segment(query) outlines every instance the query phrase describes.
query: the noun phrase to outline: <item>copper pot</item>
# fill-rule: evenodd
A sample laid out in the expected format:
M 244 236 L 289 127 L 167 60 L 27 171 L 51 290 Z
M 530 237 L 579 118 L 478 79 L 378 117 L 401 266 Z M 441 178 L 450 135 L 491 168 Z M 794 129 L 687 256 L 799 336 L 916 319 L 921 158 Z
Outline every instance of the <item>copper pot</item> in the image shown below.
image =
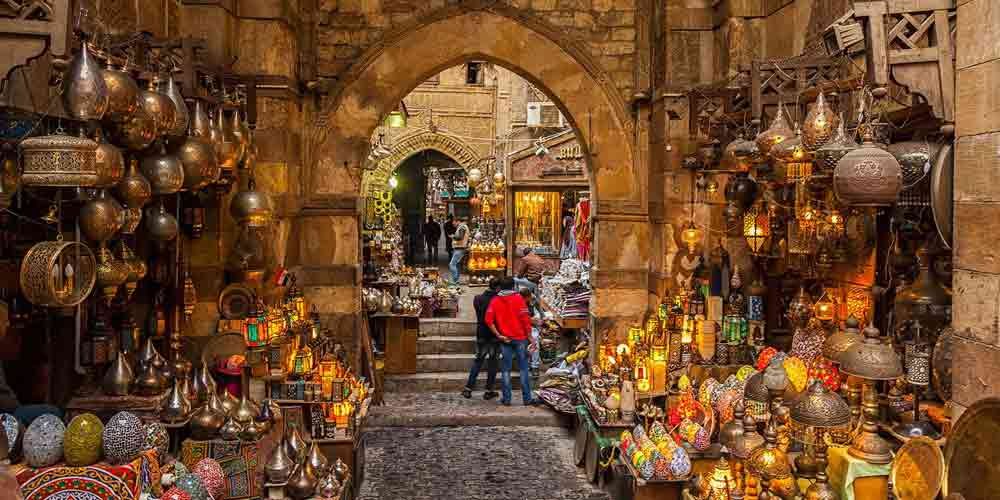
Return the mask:
M 147 231 L 152 239 L 158 241 L 170 241 L 177 237 L 179 229 L 178 222 L 174 216 L 167 212 L 161 203 L 156 209 L 150 209 L 146 214 L 144 218 Z
M 156 120 L 143 107 L 139 107 L 127 118 L 120 122 L 114 122 L 109 130 L 111 139 L 118 145 L 132 151 L 140 151 L 150 146 L 157 136 Z
M 898 161 L 889 153 L 874 143 L 870 126 L 868 126 L 864 143 L 859 148 L 849 152 L 839 160 L 833 174 L 834 191 L 839 201 L 850 206 L 888 206 L 896 202 L 902 187 L 902 169 Z
M 105 140 L 102 134 L 98 134 L 97 140 L 98 144 L 96 151 L 96 164 L 98 176 L 97 187 L 108 188 L 114 186 L 122 180 L 125 170 L 125 164 L 123 156 L 119 149 Z
M 84 204 L 80 211 L 79 220 L 80 230 L 87 239 L 100 243 L 109 240 L 121 229 L 123 222 L 123 207 L 112 197 L 108 196 L 102 189 L 97 197 Z
M 23 159 L 23 171 L 21 181 L 24 186 L 69 187 L 91 187 L 96 185 L 99 180 L 96 161 L 97 143 L 85 137 L 76 137 L 58 133 L 54 135 L 27 138 L 19 144 Z
M 90 51 L 89 44 L 85 40 L 81 45 L 81 50 L 73 59 L 63 79 L 62 100 L 68 115 L 72 118 L 78 120 L 97 120 L 101 118 L 108 108 L 109 100 L 108 88 L 102 75 L 102 69 Z
M 149 180 L 153 195 L 164 195 L 177 193 L 184 185 L 184 168 L 177 156 L 167 153 L 162 147 L 159 153 L 145 157 L 142 161 L 141 166 L 142 173 Z
M 137 159 L 132 159 L 121 182 L 116 189 L 116 193 L 123 201 L 128 208 L 133 209 L 140 209 L 148 202 L 152 195 L 152 189 L 148 179 L 139 172 Z
M 171 127 L 166 131 L 166 135 L 173 137 L 182 137 L 187 133 L 189 124 L 189 112 L 179 87 L 172 77 L 168 77 L 165 84 L 160 91 L 171 100 L 174 106 L 175 111 Z
M 137 84 L 130 74 L 123 69 L 109 65 L 101 73 L 108 92 L 108 108 L 103 117 L 114 122 L 124 122 L 131 118 L 140 106 L 139 101 L 140 90 Z
M 159 78 L 155 78 L 149 82 L 146 89 L 140 92 L 140 103 L 147 114 L 153 119 L 157 136 L 164 135 L 171 131 L 174 127 L 175 117 L 177 113 L 176 108 L 172 100 L 165 94 L 158 91 L 157 88 L 159 82 Z
M 214 182 L 220 174 L 219 164 L 215 148 L 204 138 L 189 135 L 177 149 L 176 154 L 184 168 L 184 188 L 188 190 L 198 190 Z

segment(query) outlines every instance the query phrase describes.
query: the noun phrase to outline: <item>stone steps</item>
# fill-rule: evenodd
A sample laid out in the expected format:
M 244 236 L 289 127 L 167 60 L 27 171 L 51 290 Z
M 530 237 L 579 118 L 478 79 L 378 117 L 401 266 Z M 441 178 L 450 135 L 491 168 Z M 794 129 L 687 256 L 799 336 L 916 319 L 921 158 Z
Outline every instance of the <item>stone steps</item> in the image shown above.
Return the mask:
M 473 319 L 469 320 L 450 318 L 425 318 L 420 320 L 420 335 L 433 337 L 438 336 L 448 336 L 452 337 L 457 336 L 461 337 L 466 336 L 476 336 L 476 321 Z
M 417 346 L 417 355 L 430 354 L 474 354 L 476 349 L 476 336 L 436 336 L 423 336 L 418 339 Z
M 463 371 L 467 373 L 470 368 L 475 357 L 475 354 L 465 353 L 446 353 L 444 354 L 418 354 L 417 357 L 416 369 L 418 373 L 429 373 L 444 372 Z M 512 372 L 519 370 L 519 365 L 515 357 L 512 366 Z
M 419 373 L 408 375 L 387 375 L 384 381 L 386 393 L 428 393 L 432 392 L 459 393 L 465 386 L 468 376 L 468 370 L 471 366 L 471 362 L 461 371 Z M 520 379 L 519 372 L 512 372 L 511 376 L 513 389 L 520 389 Z M 486 372 L 485 367 L 478 377 L 477 388 L 483 390 L 486 379 Z M 495 390 L 500 391 L 500 374 L 498 371 Z

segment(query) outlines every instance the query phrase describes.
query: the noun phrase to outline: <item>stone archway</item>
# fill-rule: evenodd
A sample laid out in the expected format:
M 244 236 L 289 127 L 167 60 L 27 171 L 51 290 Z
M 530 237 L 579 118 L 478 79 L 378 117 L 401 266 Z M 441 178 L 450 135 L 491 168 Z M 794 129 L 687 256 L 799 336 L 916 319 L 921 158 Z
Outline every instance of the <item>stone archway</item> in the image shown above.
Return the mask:
M 648 169 L 644 130 L 638 130 L 617 87 L 579 42 L 558 29 L 512 7 L 492 4 L 472 10 L 461 5 L 443 9 L 387 36 L 366 53 L 338 81 L 320 114 L 328 133 L 318 148 L 304 180 L 305 196 L 301 218 L 303 238 L 320 235 L 338 227 L 349 226 L 347 232 L 360 233 L 356 216 L 361 179 L 352 172 L 365 161 L 373 131 L 414 87 L 444 69 L 471 60 L 486 60 L 501 65 L 527 79 L 550 96 L 573 126 L 587 158 L 592 186 L 595 259 L 591 279 L 595 292 L 591 307 L 598 334 L 612 330 L 621 333 L 646 312 L 649 292 L 650 231 L 647 204 Z M 330 314 L 357 313 L 360 309 L 359 273 L 353 273 L 354 282 L 330 282 L 338 273 L 316 272 L 317 280 L 308 279 L 306 292 L 323 301 L 324 295 L 333 300 L 325 306 Z M 302 264 L 327 267 L 360 262 L 360 251 L 354 250 L 331 255 L 325 244 L 302 240 Z
M 390 155 L 379 160 L 373 170 L 366 172 L 363 181 L 363 186 L 378 185 L 384 185 L 395 169 L 410 157 L 422 151 L 429 150 L 435 150 L 451 158 L 459 165 L 467 170 L 476 165 L 480 160 L 479 156 L 470 146 L 460 139 L 443 133 L 428 131 L 419 131 L 396 140 L 392 145 Z

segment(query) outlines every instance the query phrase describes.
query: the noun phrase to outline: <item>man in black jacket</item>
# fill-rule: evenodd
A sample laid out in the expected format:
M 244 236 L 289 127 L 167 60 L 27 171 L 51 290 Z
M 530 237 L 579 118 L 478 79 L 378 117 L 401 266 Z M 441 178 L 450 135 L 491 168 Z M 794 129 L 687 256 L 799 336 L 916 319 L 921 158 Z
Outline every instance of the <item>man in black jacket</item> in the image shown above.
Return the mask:
M 487 374 L 486 391 L 483 396 L 487 401 L 499 395 L 494 389 L 500 354 L 500 347 L 499 340 L 485 324 L 486 312 L 493 298 L 497 296 L 500 286 L 499 278 L 494 277 L 490 279 L 488 289 L 474 298 L 473 304 L 477 318 L 477 334 L 476 355 L 470 371 L 466 387 L 462 391 L 462 395 L 466 398 L 470 398 L 484 361 L 487 361 Z

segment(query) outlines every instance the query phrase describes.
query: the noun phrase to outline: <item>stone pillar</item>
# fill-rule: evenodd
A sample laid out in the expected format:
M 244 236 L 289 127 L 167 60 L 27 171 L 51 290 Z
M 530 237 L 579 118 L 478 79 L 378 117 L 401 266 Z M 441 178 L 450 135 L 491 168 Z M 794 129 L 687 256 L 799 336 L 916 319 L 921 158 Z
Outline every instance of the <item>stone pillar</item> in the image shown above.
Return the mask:
M 1000 263 L 995 244 L 1000 218 L 1000 90 L 997 86 L 1000 75 L 1000 4 L 990 0 L 960 0 L 958 8 L 957 55 L 956 149 L 954 179 L 954 244 L 953 325 L 958 337 L 954 351 L 953 395 L 955 417 L 978 399 L 1000 395 Z

